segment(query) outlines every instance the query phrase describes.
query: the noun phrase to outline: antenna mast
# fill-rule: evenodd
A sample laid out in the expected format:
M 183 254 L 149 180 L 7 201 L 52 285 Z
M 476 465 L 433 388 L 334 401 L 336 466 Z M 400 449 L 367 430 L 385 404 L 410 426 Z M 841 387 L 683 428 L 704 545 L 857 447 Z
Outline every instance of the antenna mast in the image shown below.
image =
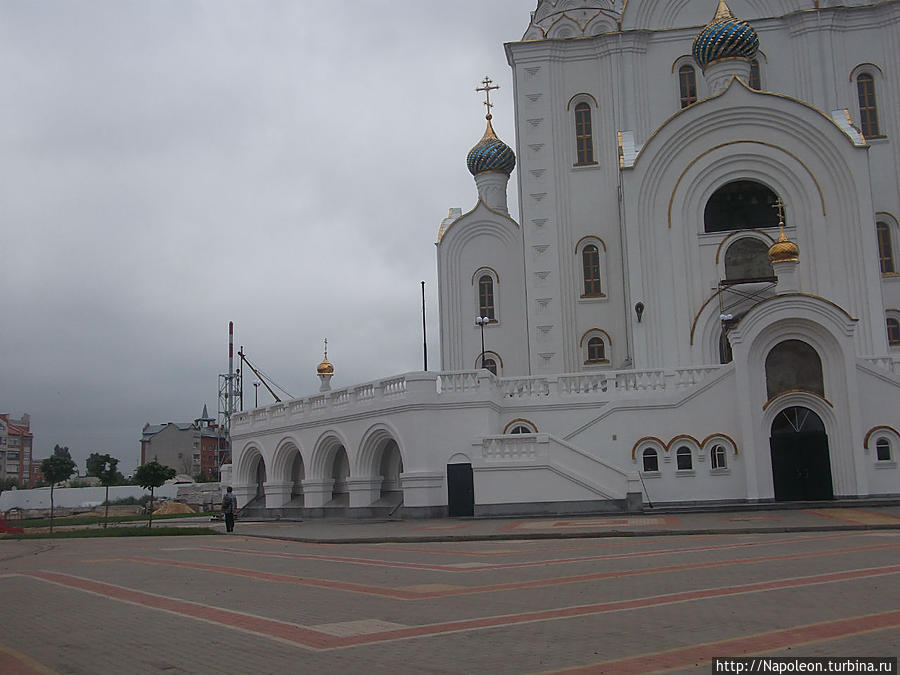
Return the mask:
M 236 410 L 236 396 L 235 392 L 240 390 L 242 385 L 240 371 L 234 372 L 233 355 L 233 322 L 229 322 L 228 373 L 219 375 L 218 418 L 218 432 L 219 442 L 215 456 L 214 469 L 218 479 L 222 463 L 230 462 L 231 449 L 230 426 L 232 416 Z

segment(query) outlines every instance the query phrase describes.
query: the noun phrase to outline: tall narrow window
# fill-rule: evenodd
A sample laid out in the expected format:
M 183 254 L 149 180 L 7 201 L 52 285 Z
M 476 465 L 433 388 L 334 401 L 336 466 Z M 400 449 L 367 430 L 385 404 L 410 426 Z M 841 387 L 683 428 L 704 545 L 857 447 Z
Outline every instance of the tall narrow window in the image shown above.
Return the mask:
M 693 469 L 692 456 L 691 450 L 689 448 L 682 446 L 676 452 L 676 462 L 677 470 L 682 471 L 688 471 Z
M 881 274 L 893 274 L 895 270 L 890 229 L 888 223 L 882 222 L 877 222 L 876 227 L 880 264 Z
M 489 275 L 484 275 L 479 280 L 479 306 L 480 316 L 495 320 L 495 314 L 494 295 L 493 280 Z
M 575 105 L 575 123 L 577 154 L 577 165 L 594 164 L 593 152 L 592 129 L 591 113 L 590 106 L 586 103 L 582 102 Z
M 878 119 L 874 77 L 868 73 L 862 73 L 857 78 L 857 83 L 859 102 L 861 129 L 862 133 L 866 138 L 877 137 L 880 135 Z
M 750 62 L 751 70 L 750 68 L 749 85 L 753 90 L 761 90 L 761 81 L 759 60 L 754 59 Z
M 887 318 L 886 322 L 889 345 L 892 347 L 900 346 L 900 322 L 897 318 Z
M 582 252 L 583 262 L 584 290 L 584 296 L 591 297 L 601 296 L 602 292 L 600 272 L 600 261 L 599 250 L 596 245 L 590 244 L 584 247 Z
M 659 470 L 658 454 L 656 450 L 652 449 L 645 449 L 642 455 L 643 472 L 658 472 Z
M 681 108 L 684 108 L 696 102 L 697 100 L 697 91 L 696 74 L 694 68 L 689 65 L 684 65 L 679 68 L 680 100 Z

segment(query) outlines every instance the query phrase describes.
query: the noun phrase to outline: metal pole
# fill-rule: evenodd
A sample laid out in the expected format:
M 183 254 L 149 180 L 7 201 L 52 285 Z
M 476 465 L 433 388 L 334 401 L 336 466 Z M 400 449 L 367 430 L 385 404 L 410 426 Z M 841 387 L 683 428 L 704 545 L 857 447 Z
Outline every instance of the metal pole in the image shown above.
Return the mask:
M 427 356 L 427 345 L 426 322 L 425 293 L 425 280 L 421 281 L 422 301 L 422 317 L 423 339 L 423 359 L 424 365 L 423 370 L 428 371 Z
M 485 317 L 483 317 L 480 323 L 481 329 L 481 343 L 482 347 L 481 352 L 481 368 L 486 370 L 485 357 L 484 334 Z

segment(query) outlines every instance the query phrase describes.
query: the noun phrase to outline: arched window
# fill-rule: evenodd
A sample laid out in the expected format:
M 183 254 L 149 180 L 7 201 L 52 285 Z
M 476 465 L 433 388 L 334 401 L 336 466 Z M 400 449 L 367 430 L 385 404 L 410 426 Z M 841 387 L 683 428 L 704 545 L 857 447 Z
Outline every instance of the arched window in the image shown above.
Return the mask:
M 875 88 L 875 81 L 872 74 L 865 72 L 857 76 L 857 86 L 859 103 L 861 130 L 863 135 L 867 138 L 871 138 L 880 136 Z
M 821 359 L 815 349 L 805 342 L 798 340 L 786 340 L 775 346 L 766 357 L 765 366 L 767 389 L 767 395 L 769 399 L 784 392 L 797 390 L 811 392 L 824 397 L 824 385 Z
M 600 272 L 600 256 L 598 247 L 592 243 L 583 248 L 582 255 L 584 286 L 584 297 L 594 297 L 601 296 L 602 292 Z
M 726 280 L 773 279 L 775 275 L 771 262 L 768 255 L 769 246 L 761 240 L 750 237 L 741 237 L 731 244 L 726 251 L 724 259 Z
M 483 367 L 490 372 L 496 376 L 498 374 L 497 365 L 496 361 L 490 357 L 485 357 L 483 363 Z
M 532 434 L 537 433 L 537 429 L 535 425 L 529 421 L 524 419 L 516 419 L 509 423 L 504 431 L 504 434 Z
M 889 346 L 894 347 L 900 346 L 900 322 L 897 318 L 889 317 L 886 320 L 888 339 Z
M 712 470 L 719 470 L 727 468 L 726 461 L 726 449 L 721 445 L 715 445 L 710 452 L 710 465 Z
M 680 107 L 685 108 L 697 101 L 697 86 L 695 69 L 689 65 L 682 65 L 679 69 Z
M 574 110 L 575 120 L 576 147 L 577 155 L 577 165 L 594 164 L 593 150 L 592 129 L 591 110 L 589 104 L 582 102 L 576 105 Z
M 602 339 L 598 337 L 589 339 L 587 348 L 588 352 L 588 362 L 601 362 L 605 360 L 605 346 Z
M 492 277 L 488 275 L 483 275 L 479 280 L 479 311 L 481 317 L 486 317 L 491 320 L 495 320 L 494 285 Z
M 676 450 L 676 466 L 678 471 L 688 471 L 693 469 L 692 455 L 691 451 L 688 447 L 682 446 Z
M 761 90 L 761 84 L 760 65 L 758 59 L 754 59 L 750 61 L 751 70 L 750 68 L 749 85 L 753 90 Z
M 643 451 L 642 457 L 643 472 L 659 472 L 658 452 L 654 449 L 648 448 Z
M 891 446 L 889 440 L 885 438 L 879 438 L 876 443 L 876 457 L 877 461 L 891 461 Z
M 704 213 L 704 224 L 705 232 L 710 233 L 779 226 L 778 215 L 775 207 L 778 197 L 772 190 L 759 182 L 748 180 L 740 180 L 728 183 L 716 190 L 707 202 Z
M 882 274 L 891 274 L 895 273 L 890 227 L 888 223 L 879 221 L 876 225 L 877 238 L 880 264 L 880 269 Z
M 610 349 L 611 345 L 611 339 L 607 333 L 599 328 L 595 328 L 584 334 L 581 339 L 580 344 L 585 366 L 593 366 L 609 364 L 611 359 Z

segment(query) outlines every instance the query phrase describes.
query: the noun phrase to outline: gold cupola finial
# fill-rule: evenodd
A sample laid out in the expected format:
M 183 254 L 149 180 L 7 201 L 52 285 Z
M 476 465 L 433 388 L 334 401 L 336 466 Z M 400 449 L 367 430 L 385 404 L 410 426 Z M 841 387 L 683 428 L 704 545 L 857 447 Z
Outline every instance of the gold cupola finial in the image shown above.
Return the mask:
M 799 249 L 798 245 L 788 239 L 784 230 L 784 203 L 780 196 L 772 207 L 778 209 L 780 235 L 777 242 L 769 248 L 769 258 L 772 263 L 783 262 L 795 262 L 799 260 Z
M 324 340 L 324 356 L 323 360 L 317 367 L 317 375 L 333 375 L 334 371 L 334 366 L 328 361 L 327 356 L 327 336 Z
M 716 12 L 711 23 L 715 23 L 727 19 L 734 19 L 735 17 L 733 13 L 727 4 L 726 0 L 719 0 Z

